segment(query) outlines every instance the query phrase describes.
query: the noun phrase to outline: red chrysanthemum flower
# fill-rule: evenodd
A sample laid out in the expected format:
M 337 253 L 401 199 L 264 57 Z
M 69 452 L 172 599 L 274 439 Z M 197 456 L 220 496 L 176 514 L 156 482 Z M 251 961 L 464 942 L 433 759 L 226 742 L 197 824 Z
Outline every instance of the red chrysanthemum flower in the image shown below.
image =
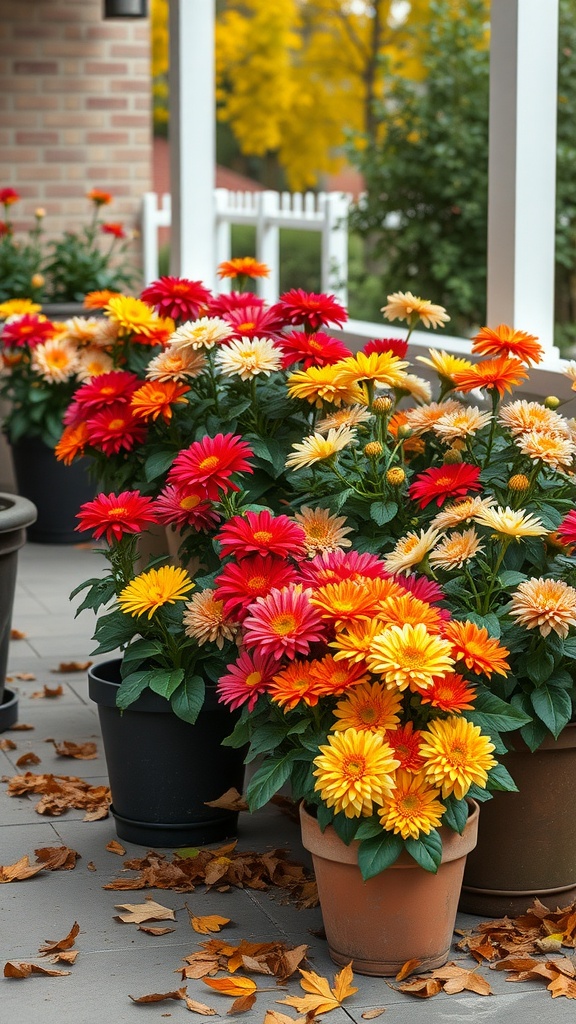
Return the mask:
M 100 225 L 102 233 L 114 236 L 114 238 L 123 239 L 127 237 L 126 232 L 122 224 L 118 222 L 107 222 Z
M 248 307 L 263 307 L 266 301 L 252 292 L 240 292 L 232 291 L 229 293 L 221 293 L 215 296 L 212 296 L 209 302 L 206 315 L 210 317 L 221 317 L 230 312 L 244 309 Z
M 52 322 L 35 314 L 23 314 L 23 315 L 5 324 L 2 334 L 2 341 L 4 345 L 20 348 L 24 347 L 33 348 L 54 337 L 56 330 Z
M 309 561 L 302 562 L 299 568 L 301 581 L 307 586 L 315 588 L 345 580 L 358 580 L 362 578 L 376 579 L 389 577 L 381 560 L 375 555 L 367 552 L 359 553 L 353 550 L 347 551 L 340 549 L 332 552 L 321 552 Z
M 236 516 L 229 520 L 220 531 L 216 538 L 220 543 L 223 555 L 234 554 L 238 560 L 255 553 L 262 555 L 275 554 L 285 557 L 291 555 L 297 558 L 306 556 L 305 532 L 298 524 L 284 515 L 274 516 L 266 509 L 258 513 L 248 511 L 245 516 Z
M 223 312 L 222 317 L 231 327 L 233 331 L 228 340 L 237 339 L 241 337 L 253 338 L 258 337 L 267 337 L 276 340 L 280 337 L 280 333 L 284 322 L 274 309 L 267 309 L 261 304 L 247 305 Z
M 279 589 L 297 581 L 297 574 L 294 568 L 283 559 L 274 555 L 257 555 L 242 559 L 239 563 L 229 562 L 216 579 L 216 599 L 224 601 L 225 613 L 241 619 L 245 617 L 249 607 L 257 598 L 268 595 L 274 588 Z
M 308 331 L 317 331 L 322 325 L 333 324 L 341 327 L 348 319 L 347 311 L 336 299 L 334 295 L 309 293 L 301 289 L 292 289 L 281 295 L 279 300 L 273 308 L 289 323 L 296 325 L 303 324 Z
M 82 456 L 88 441 L 88 430 L 86 422 L 82 420 L 78 424 L 65 427 L 58 443 L 55 448 L 55 454 L 58 461 L 62 461 L 66 465 L 70 465 L 77 456 Z
M 409 592 L 415 597 L 430 604 L 433 604 L 443 600 L 445 596 L 443 591 L 440 585 L 424 576 L 420 576 L 413 573 L 398 577 L 394 577 L 397 583 L 405 590 Z M 442 609 L 442 614 L 449 618 L 449 611 Z
M 114 370 L 101 374 L 86 382 L 75 392 L 73 404 L 86 416 L 106 408 L 112 403 L 128 404 L 141 382 L 135 374 L 128 371 Z M 64 418 L 66 422 L 72 421 L 77 417 L 72 416 Z
M 168 484 L 160 494 L 155 503 L 155 509 L 158 522 L 164 525 L 173 525 L 179 528 L 189 526 L 198 532 L 209 532 L 219 524 L 221 518 L 210 502 L 206 500 L 205 495 Z
M 386 740 L 392 748 L 394 755 L 400 762 L 400 768 L 406 771 L 417 773 L 424 766 L 424 760 L 419 753 L 421 738 L 421 732 L 413 729 L 413 722 L 410 721 L 397 729 L 391 729 L 386 731 Z
M 260 694 L 265 693 L 277 668 L 277 661 L 270 656 L 263 655 L 258 652 L 252 652 L 242 651 L 236 663 L 227 666 L 227 674 L 220 676 L 216 690 L 218 698 L 222 703 L 230 705 L 232 710 L 247 704 L 248 710 L 252 710 Z
M 75 530 L 82 531 L 94 531 L 93 536 L 96 541 L 105 535 L 108 543 L 119 540 L 126 534 L 140 533 L 150 523 L 156 522 L 153 499 L 141 495 L 138 491 L 124 491 L 117 495 L 100 493 L 94 500 L 86 502 L 82 505 L 77 516 L 79 523 Z
M 14 189 L 10 187 L 5 187 L 0 190 L 0 203 L 5 206 L 9 206 L 20 200 L 20 194 Z
M 408 347 L 408 343 L 405 339 L 397 338 L 387 338 L 383 339 L 372 339 L 365 344 L 362 350 L 366 355 L 373 353 L 391 352 L 395 356 L 401 359 L 405 358 Z
M 282 336 L 281 345 L 285 354 L 282 363 L 283 367 L 287 368 L 296 363 L 301 363 L 304 370 L 312 366 L 323 366 L 335 363 L 352 355 L 351 350 L 342 342 L 322 332 L 307 333 L 303 331 L 296 331 Z
M 200 282 L 172 276 L 163 276 L 146 287 L 141 294 L 141 299 L 154 307 L 159 314 L 180 322 L 190 320 L 194 320 L 206 313 L 206 309 L 211 299 L 211 291 Z
M 303 589 L 301 585 L 294 585 L 279 589 L 275 588 L 265 597 L 259 597 L 249 609 L 249 613 L 244 622 L 244 640 L 246 645 L 254 648 L 264 654 L 269 653 L 279 659 L 285 655 L 292 660 L 298 655 L 309 655 L 310 644 L 324 640 L 324 629 L 322 620 L 317 610 L 312 607 L 309 600 L 309 591 Z
M 576 544 L 576 511 L 570 511 L 564 518 L 556 531 L 562 539 L 563 542 L 569 544 Z
M 116 402 L 101 410 L 87 420 L 88 433 L 90 445 L 100 450 L 107 455 L 116 454 L 122 450 L 127 451 L 133 450 L 134 446 L 142 442 L 146 435 L 146 427 L 137 421 L 128 404 Z
M 424 471 L 417 476 L 409 487 L 409 494 L 411 499 L 417 502 L 420 508 L 426 507 L 430 502 L 435 501 L 437 506 L 441 506 L 447 498 L 467 496 L 470 492 L 483 490 L 479 478 L 481 469 L 464 462 L 435 467 Z
M 184 397 L 191 389 L 186 385 L 172 380 L 167 381 L 148 381 L 136 390 L 131 397 L 130 405 L 136 417 L 145 420 L 156 420 L 161 416 L 165 422 L 169 422 L 173 414 L 173 405 L 187 402 Z
M 429 704 L 445 712 L 452 714 L 465 710 L 473 710 L 476 693 L 474 689 L 459 673 L 450 673 L 434 679 L 432 685 L 425 691 L 421 693 L 422 704 Z
M 178 486 L 194 489 L 201 485 L 206 491 L 206 497 L 212 500 L 218 500 L 221 492 L 226 493 L 230 490 L 238 491 L 239 487 L 231 479 L 232 474 L 239 472 L 253 473 L 253 469 L 247 459 L 253 453 L 249 445 L 238 436 L 231 434 L 218 434 L 213 438 L 206 436 L 200 441 L 195 442 L 177 455 L 168 475 L 168 482 Z

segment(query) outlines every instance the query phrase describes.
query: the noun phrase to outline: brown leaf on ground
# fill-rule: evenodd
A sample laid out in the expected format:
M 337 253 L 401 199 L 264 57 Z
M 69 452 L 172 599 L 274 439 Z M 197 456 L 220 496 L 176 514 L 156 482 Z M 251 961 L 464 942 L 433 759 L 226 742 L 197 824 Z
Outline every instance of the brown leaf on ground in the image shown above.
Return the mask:
M 233 945 L 223 940 L 212 938 L 201 944 L 200 950 L 184 958 L 185 966 L 181 971 L 183 979 L 198 979 L 224 971 L 232 974 L 241 969 L 251 972 L 274 976 L 278 984 L 282 984 L 295 972 L 306 957 L 308 945 L 290 947 L 280 941 L 257 943 L 242 939 L 239 944 Z
M 41 863 L 46 870 L 71 870 L 75 868 L 77 859 L 80 858 L 80 854 L 76 851 L 66 846 L 52 847 L 39 848 L 34 851 L 38 862 Z
M 175 914 L 173 910 L 158 903 L 152 900 L 148 900 L 141 904 L 128 904 L 116 905 L 116 908 L 126 911 L 126 913 L 115 915 L 115 919 L 125 923 L 130 923 L 139 924 L 150 921 L 175 920 Z
M 43 955 L 48 955 L 62 952 L 71 949 L 80 930 L 78 922 L 74 922 L 73 926 L 67 936 L 59 940 L 45 940 L 46 945 L 39 947 L 39 952 Z
M 97 871 L 97 868 L 93 861 L 89 861 L 87 865 L 87 869 L 93 872 Z
M 10 635 L 10 640 L 21 640 L 27 638 L 27 633 L 22 631 L 15 628 L 11 628 Z
M 0 884 L 24 880 L 37 874 L 44 869 L 44 864 L 34 865 L 30 864 L 28 856 L 26 854 L 18 861 L 11 865 L 0 866 Z
M 200 980 L 214 990 L 224 995 L 235 997 L 241 997 L 249 995 L 257 991 L 257 986 L 255 982 L 249 978 L 231 976 L 220 978 L 211 978 L 205 977 Z
M 52 743 L 58 756 L 63 757 L 67 757 L 84 760 L 95 759 L 98 755 L 96 743 L 90 741 L 80 744 L 70 741 L 64 741 L 58 742 L 52 739 L 47 739 L 46 742 Z
M 35 752 L 29 751 L 18 758 L 15 763 L 17 768 L 24 767 L 28 765 L 36 765 L 41 763 L 41 759 Z
M 107 817 L 111 798 L 109 788 L 104 786 L 92 786 L 86 781 L 78 777 L 47 774 L 39 775 L 29 772 L 8 778 L 8 796 L 19 796 L 35 794 L 41 794 L 41 800 L 34 806 L 37 813 L 52 816 L 59 816 L 70 808 L 82 809 L 87 812 L 83 820 L 96 820 Z
M 253 993 L 238 997 L 227 1011 L 227 1015 L 233 1015 L 243 1013 L 249 1011 L 253 1006 L 256 1000 L 256 995 Z
M 74 964 L 79 954 L 79 950 L 66 950 L 47 957 L 50 963 L 56 963 L 60 962 L 65 963 Z
M 175 991 L 164 993 L 155 993 L 137 997 L 129 995 L 130 999 L 137 1003 L 149 1003 L 165 1001 L 169 999 L 178 1000 L 185 1000 L 187 992 L 186 986 Z
M 109 852 L 122 856 L 126 854 L 126 850 L 120 843 L 115 840 L 111 840 L 105 847 Z
M 206 1016 L 218 1015 L 216 1010 L 187 996 L 185 998 L 187 1009 L 193 1012 Z
M 387 1008 L 381 1007 L 379 1008 L 375 1008 L 366 1011 L 361 1014 L 362 1019 L 370 1020 L 375 1019 L 380 1016 L 385 1012 Z
M 487 979 L 478 974 L 476 970 L 460 966 L 452 961 L 445 966 L 434 971 L 433 976 L 443 982 L 443 989 L 446 994 L 455 994 L 464 991 L 470 991 L 480 995 L 486 996 L 494 994 Z
M 176 929 L 165 927 L 157 927 L 140 924 L 137 929 L 151 935 L 158 936 L 174 932 Z
M 35 726 L 31 724 L 18 722 L 9 727 L 9 731 L 27 731 L 34 730 Z
M 44 684 L 43 690 L 34 692 L 29 696 L 34 699 L 48 698 L 51 699 L 62 696 L 64 692 L 62 685 L 52 688 Z
M 205 802 L 205 805 L 214 808 L 219 808 L 234 811 L 248 811 L 248 804 L 236 788 L 232 787 L 215 800 Z
M 0 741 L 0 750 L 11 751 L 17 749 L 16 743 L 12 740 L 8 738 L 2 738 Z
M 34 673 L 26 672 L 18 672 L 13 674 L 13 678 L 20 681 L 35 681 L 36 677 Z
M 415 973 L 416 969 L 421 965 L 421 959 L 412 959 L 405 962 L 395 977 L 395 981 L 402 981 L 411 974 Z
M 218 932 L 226 925 L 230 923 L 230 919 L 216 915 L 195 916 L 189 913 L 190 923 L 195 932 L 202 934 L 206 934 Z
M 8 961 L 4 967 L 4 978 L 24 979 L 30 977 L 31 974 L 36 974 L 53 977 L 57 977 L 70 975 L 71 971 L 53 969 L 27 962 L 22 962 L 16 963 L 12 961 Z
M 263 1024 L 307 1024 L 307 1018 L 305 1017 L 294 1018 L 273 1009 L 270 1009 L 266 1011 Z
M 405 981 L 399 985 L 397 990 L 409 994 L 422 998 L 430 998 L 442 991 L 442 983 L 437 979 L 432 977 L 416 976 L 409 981 Z
M 77 661 L 65 662 L 60 663 L 57 669 L 52 669 L 51 672 L 56 673 L 67 673 L 85 671 L 93 664 L 90 660 L 81 662 Z

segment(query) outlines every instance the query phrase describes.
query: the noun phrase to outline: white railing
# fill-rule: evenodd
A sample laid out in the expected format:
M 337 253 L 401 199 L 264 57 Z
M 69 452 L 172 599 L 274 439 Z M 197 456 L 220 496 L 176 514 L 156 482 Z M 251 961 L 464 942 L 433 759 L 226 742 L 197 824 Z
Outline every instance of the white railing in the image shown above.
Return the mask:
M 255 257 L 270 267 L 270 276 L 257 280 L 257 293 L 268 302 L 275 302 L 280 294 L 279 268 L 280 264 L 280 232 L 282 228 L 319 232 L 321 236 L 321 290 L 335 295 L 342 304 L 347 305 L 348 253 L 348 213 L 352 198 L 349 194 L 337 192 L 323 193 L 280 193 L 268 190 L 257 192 L 236 192 L 219 188 L 215 192 L 215 247 L 217 265 L 231 257 L 231 225 L 247 224 L 256 227 Z M 164 193 L 159 206 L 157 193 L 149 192 L 143 196 L 142 230 L 144 284 L 148 284 L 158 276 L 158 229 L 171 225 L 171 196 Z M 231 282 L 224 280 L 220 287 L 222 291 L 229 287 Z

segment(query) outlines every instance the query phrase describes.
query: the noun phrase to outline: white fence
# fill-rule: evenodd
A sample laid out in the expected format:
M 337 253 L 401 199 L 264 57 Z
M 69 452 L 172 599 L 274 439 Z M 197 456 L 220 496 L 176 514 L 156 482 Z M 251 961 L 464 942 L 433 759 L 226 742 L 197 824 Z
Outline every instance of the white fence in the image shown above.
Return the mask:
M 220 188 L 215 190 L 215 248 L 217 265 L 231 257 L 231 225 L 247 224 L 256 227 L 256 259 L 267 264 L 270 269 L 270 277 L 258 279 L 257 293 L 268 302 L 275 302 L 280 295 L 280 230 L 284 228 L 319 232 L 321 236 L 321 290 L 335 295 L 342 304 L 347 305 L 348 251 L 348 212 L 352 198 L 349 194 L 337 192 L 323 193 L 280 193 L 268 190 L 257 192 L 236 192 Z M 157 193 L 144 193 L 142 223 L 144 284 L 148 284 L 158 277 L 158 228 L 171 225 L 171 196 L 164 193 L 159 206 Z M 230 288 L 230 281 L 223 280 L 221 290 Z

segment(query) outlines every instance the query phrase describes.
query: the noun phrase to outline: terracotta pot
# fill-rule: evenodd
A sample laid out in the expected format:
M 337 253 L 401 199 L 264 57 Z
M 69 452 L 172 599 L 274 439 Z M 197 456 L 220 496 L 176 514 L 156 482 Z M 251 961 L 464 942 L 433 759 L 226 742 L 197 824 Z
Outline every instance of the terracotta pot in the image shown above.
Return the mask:
M 396 863 L 368 881 L 363 881 L 357 861 L 358 842 L 345 845 L 330 825 L 323 834 L 316 819 L 301 806 L 302 844 L 312 855 L 330 956 L 336 964 L 345 965 L 351 962 L 354 972 L 378 976 L 395 976 L 406 961 L 417 958 L 419 972 L 433 969 L 445 963 L 449 956 L 466 856 L 476 843 L 479 810 L 476 802 L 470 801 L 471 812 L 462 836 L 444 827 L 440 829 L 443 843 L 442 862 L 436 874 L 425 871 L 404 850 Z
M 519 789 L 518 793 L 495 792 L 492 799 L 483 806 L 477 847 L 468 859 L 460 904 L 461 911 L 492 917 L 523 914 L 536 898 L 553 907 L 567 905 L 576 899 L 576 817 L 573 808 L 576 785 L 576 722 L 564 728 L 557 741 L 548 738 L 533 754 L 519 737 L 514 742 L 517 749 L 499 758 L 509 771 Z

